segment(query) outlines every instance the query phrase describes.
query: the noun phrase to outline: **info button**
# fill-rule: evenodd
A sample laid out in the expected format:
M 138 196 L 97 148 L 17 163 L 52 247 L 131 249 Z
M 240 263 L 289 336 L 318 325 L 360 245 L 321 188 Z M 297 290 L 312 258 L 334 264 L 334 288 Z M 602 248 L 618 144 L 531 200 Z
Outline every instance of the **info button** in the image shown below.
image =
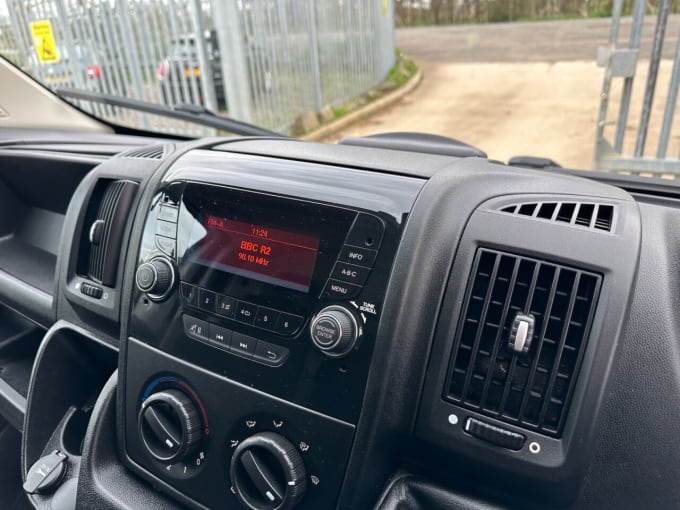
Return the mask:
M 346 262 L 351 264 L 363 266 L 369 268 L 373 267 L 378 251 L 369 249 L 357 247 L 349 245 L 344 245 L 340 254 L 339 259 L 342 262 Z

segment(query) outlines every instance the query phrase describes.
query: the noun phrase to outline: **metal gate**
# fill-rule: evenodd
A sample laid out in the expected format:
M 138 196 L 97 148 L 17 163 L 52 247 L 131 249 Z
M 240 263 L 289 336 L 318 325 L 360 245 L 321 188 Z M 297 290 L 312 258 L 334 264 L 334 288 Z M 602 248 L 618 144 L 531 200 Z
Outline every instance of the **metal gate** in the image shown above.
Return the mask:
M 180 104 L 202 105 L 215 112 L 283 132 L 289 131 L 298 116 L 310 110 L 320 112 L 325 106 L 337 106 L 365 92 L 383 80 L 395 60 L 393 10 L 392 1 L 382 0 L 7 0 L 9 18 L 0 22 L 0 52 L 52 88 L 74 87 L 174 106 Z M 185 123 L 99 104 L 80 102 L 80 106 L 99 116 L 121 124 L 199 136 L 207 131 Z M 50 22 L 55 44 L 55 56 L 45 61 L 37 51 L 34 22 Z
M 646 0 L 635 0 L 631 21 L 622 19 L 623 0 L 614 0 L 609 45 L 598 49 L 597 64 L 605 69 L 598 117 L 596 141 L 593 165 L 595 169 L 623 172 L 661 174 L 680 174 L 680 125 L 675 118 L 675 113 L 680 83 L 680 33 L 672 33 L 668 30 L 671 0 L 659 0 L 655 20 L 645 19 Z M 629 32 L 628 42 L 619 43 L 621 27 L 625 24 Z M 674 52 L 664 45 L 676 35 L 677 39 Z M 644 71 L 645 63 L 647 68 L 646 80 L 635 82 L 635 77 Z M 645 41 L 644 35 L 651 36 L 648 53 L 641 43 Z M 631 106 L 639 102 L 641 109 L 631 111 Z M 607 117 L 610 107 L 614 112 L 614 118 Z

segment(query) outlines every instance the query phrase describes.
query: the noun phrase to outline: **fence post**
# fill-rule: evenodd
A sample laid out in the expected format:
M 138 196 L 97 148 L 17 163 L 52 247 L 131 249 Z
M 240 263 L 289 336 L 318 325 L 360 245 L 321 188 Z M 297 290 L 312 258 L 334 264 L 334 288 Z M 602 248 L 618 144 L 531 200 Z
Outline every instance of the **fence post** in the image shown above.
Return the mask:
M 73 38 L 70 31 L 70 18 L 64 4 L 64 0 L 55 0 L 55 6 L 62 28 L 62 33 L 64 37 L 64 43 L 67 49 L 68 59 L 68 67 L 71 72 L 77 87 L 85 89 L 86 85 L 82 74 L 79 69 L 77 55 Z
M 235 0 L 213 0 L 212 5 L 215 26 L 220 53 L 221 65 L 224 90 L 228 105 L 229 116 L 245 122 L 253 122 L 253 105 L 251 93 L 250 75 L 246 56 L 244 34 L 241 22 L 242 15 Z
M 216 97 L 213 72 L 210 62 L 215 55 L 208 55 L 206 44 L 205 31 L 200 0 L 191 0 L 190 5 L 190 10 L 196 34 L 197 54 L 201 71 L 201 83 L 205 105 L 210 110 L 214 112 L 218 112 L 218 106 Z
M 648 75 L 643 102 L 643 106 L 634 155 L 636 157 L 641 157 L 644 152 L 655 89 L 661 55 L 670 7 L 670 0 L 661 0 L 658 13 Z
M 310 66 L 313 89 L 314 105 L 315 110 L 318 112 L 323 108 L 322 99 L 319 53 L 318 48 L 318 35 L 316 21 L 315 0 L 308 0 L 307 4 L 308 8 L 308 13 L 307 20 L 310 43 Z
M 600 158 L 603 157 L 601 144 L 604 139 L 604 131 L 606 123 L 609 96 L 613 74 L 610 65 L 607 64 L 604 75 L 597 125 L 593 167 L 597 168 Z M 611 55 L 616 48 L 618 37 L 623 0 L 614 0 L 610 33 L 609 38 L 609 50 Z

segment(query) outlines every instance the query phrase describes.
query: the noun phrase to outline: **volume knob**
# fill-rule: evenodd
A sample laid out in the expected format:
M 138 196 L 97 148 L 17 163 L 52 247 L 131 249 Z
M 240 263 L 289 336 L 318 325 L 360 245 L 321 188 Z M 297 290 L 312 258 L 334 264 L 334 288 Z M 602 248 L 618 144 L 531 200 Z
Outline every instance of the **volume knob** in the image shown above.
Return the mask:
M 165 298 L 173 287 L 175 278 L 174 269 L 171 263 L 166 259 L 162 257 L 158 257 L 140 265 L 137 270 L 136 275 L 136 284 L 139 290 L 145 293 L 151 298 L 157 300 L 161 300 Z
M 356 343 L 359 337 L 360 331 L 356 320 L 354 316 L 350 311 L 343 307 L 334 305 L 322 309 L 312 320 L 310 327 L 310 332 L 312 340 L 315 346 L 326 355 L 330 357 L 342 357 L 349 353 Z

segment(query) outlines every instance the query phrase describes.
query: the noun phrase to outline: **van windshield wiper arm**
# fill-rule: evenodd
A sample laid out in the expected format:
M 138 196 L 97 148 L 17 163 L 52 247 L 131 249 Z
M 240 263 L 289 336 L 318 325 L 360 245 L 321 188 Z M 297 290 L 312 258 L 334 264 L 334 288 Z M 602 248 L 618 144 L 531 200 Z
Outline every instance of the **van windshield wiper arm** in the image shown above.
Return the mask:
M 81 100 L 106 104 L 166 117 L 190 122 L 244 136 L 267 136 L 286 137 L 278 133 L 262 128 L 252 124 L 220 116 L 202 107 L 196 107 L 189 105 L 181 105 L 174 109 L 161 105 L 135 99 L 127 98 L 75 88 L 59 88 L 55 92 L 60 98 Z

